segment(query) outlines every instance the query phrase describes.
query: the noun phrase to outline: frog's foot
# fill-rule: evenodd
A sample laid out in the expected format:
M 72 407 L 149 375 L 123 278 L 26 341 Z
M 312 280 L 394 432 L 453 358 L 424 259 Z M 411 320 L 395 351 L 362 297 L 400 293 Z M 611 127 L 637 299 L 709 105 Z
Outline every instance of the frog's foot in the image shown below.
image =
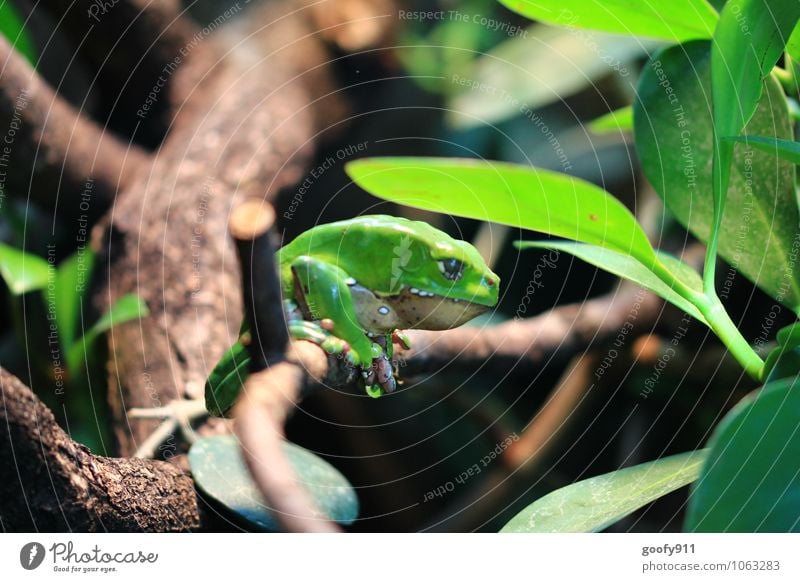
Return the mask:
M 392 364 L 385 352 L 378 358 L 373 359 L 371 368 L 364 372 L 364 378 L 368 395 L 376 398 L 382 395 L 394 392 L 397 387 L 397 382 L 394 376 Z
M 192 426 L 192 422 L 209 415 L 203 399 L 190 400 L 182 399 L 176 399 L 165 406 L 154 408 L 133 408 L 128 411 L 129 419 L 159 420 L 163 421 L 138 448 L 134 454 L 135 458 L 154 458 L 163 444 L 178 430 L 185 440 L 190 444 L 197 440 L 197 436 Z
M 314 343 L 322 348 L 327 353 L 333 355 L 343 354 L 351 365 L 358 365 L 357 357 L 351 350 L 350 344 L 346 341 L 331 334 L 329 330 L 332 326 L 330 320 L 323 320 L 318 323 L 301 320 L 290 321 L 288 326 L 289 332 L 291 337 L 296 340 L 302 340 Z
M 387 351 L 388 341 L 387 336 L 375 337 L 372 344 L 371 363 L 370 368 L 364 370 L 363 375 L 367 393 L 372 397 L 377 398 L 384 394 L 392 393 L 396 390 L 397 384 L 391 359 L 391 352 Z

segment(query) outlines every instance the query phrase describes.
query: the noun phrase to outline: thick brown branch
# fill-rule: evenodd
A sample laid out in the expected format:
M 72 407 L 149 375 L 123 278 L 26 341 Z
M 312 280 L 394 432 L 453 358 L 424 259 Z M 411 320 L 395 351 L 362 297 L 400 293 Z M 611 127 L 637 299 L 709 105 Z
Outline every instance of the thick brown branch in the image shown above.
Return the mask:
M 74 442 L 57 424 L 50 410 L 18 379 L 0 368 L 0 464 L 6 472 L 0 482 L 0 531 L 192 531 L 201 525 L 197 498 L 191 477 L 176 467 L 165 462 L 134 459 L 118 459 L 95 456 L 84 447 Z
M 110 206 L 118 190 L 130 184 L 134 175 L 149 162 L 148 156 L 139 148 L 121 142 L 110 133 L 86 118 L 53 92 L 26 61 L 14 51 L 4 37 L 0 36 L 0 62 L 2 66 L 2 82 L 0 86 L 0 130 L 4 135 L 4 167 L 7 177 L 2 194 L 24 200 L 31 199 L 61 217 L 88 215 L 96 218 Z M 88 205 L 81 205 L 83 192 L 88 193 Z
M 130 455 L 155 427 L 151 422 L 126 423 L 125 410 L 130 407 L 155 407 L 165 405 L 175 398 L 202 398 L 205 378 L 227 348 L 235 341 L 242 316 L 237 263 L 228 234 L 227 219 L 235 201 L 252 197 L 271 199 L 282 188 L 294 183 L 308 159 L 313 131 L 312 108 L 302 82 L 290 82 L 294 75 L 277 57 L 246 63 L 233 54 L 221 59 L 210 50 L 192 52 L 189 75 L 205 66 L 206 79 L 181 112 L 181 122 L 172 129 L 149 175 L 145 175 L 121 195 L 111 222 L 108 250 L 113 259 L 108 277 L 109 292 L 99 299 L 105 304 L 127 293 L 137 293 L 146 300 L 152 314 L 148 320 L 115 329 L 111 338 L 114 355 L 111 376 L 122 387 L 110 389 L 122 451 Z M 178 83 L 184 73 L 183 68 L 175 73 Z

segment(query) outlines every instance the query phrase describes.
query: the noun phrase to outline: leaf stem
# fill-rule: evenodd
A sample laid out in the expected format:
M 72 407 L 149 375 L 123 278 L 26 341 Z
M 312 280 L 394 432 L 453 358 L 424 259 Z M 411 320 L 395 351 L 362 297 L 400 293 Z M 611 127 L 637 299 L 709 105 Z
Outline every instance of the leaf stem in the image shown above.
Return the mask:
M 714 332 L 726 346 L 731 354 L 752 378 L 761 381 L 764 369 L 764 363 L 733 322 L 724 306 L 715 293 L 712 297 L 704 296 L 704 301 L 696 304 Z
M 749 375 L 757 380 L 761 380 L 764 368 L 764 362 L 741 333 L 734 323 L 712 287 L 711 294 L 694 289 L 677 277 L 657 259 L 651 270 L 663 281 L 669 285 L 680 295 L 685 299 L 695 305 L 705 319 L 707 324 L 725 345 L 731 354 Z

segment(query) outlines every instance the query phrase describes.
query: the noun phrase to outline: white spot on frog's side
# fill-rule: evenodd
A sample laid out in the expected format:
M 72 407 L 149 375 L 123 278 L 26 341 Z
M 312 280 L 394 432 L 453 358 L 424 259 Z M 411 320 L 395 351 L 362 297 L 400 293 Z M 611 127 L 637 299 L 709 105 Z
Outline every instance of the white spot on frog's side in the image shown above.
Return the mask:
M 420 293 L 419 289 L 415 288 L 411 288 L 409 291 L 410 293 L 415 294 L 420 294 Z
M 345 281 L 346 285 L 351 286 L 353 286 L 357 284 L 357 282 L 354 278 L 350 277 L 349 277 L 345 279 Z
M 383 315 L 385 315 L 389 314 L 390 311 L 388 307 L 386 306 L 381 306 L 378 310 L 379 313 Z

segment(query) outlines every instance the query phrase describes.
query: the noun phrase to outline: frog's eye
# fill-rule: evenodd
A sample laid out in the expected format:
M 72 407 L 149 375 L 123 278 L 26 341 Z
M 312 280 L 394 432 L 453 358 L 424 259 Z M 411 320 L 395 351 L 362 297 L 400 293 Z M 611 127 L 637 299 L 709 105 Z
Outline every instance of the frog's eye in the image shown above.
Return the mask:
M 444 277 L 449 280 L 456 281 L 460 279 L 463 274 L 464 268 L 464 264 L 460 261 L 454 258 L 448 258 L 450 259 L 439 260 L 438 265 L 441 272 Z

